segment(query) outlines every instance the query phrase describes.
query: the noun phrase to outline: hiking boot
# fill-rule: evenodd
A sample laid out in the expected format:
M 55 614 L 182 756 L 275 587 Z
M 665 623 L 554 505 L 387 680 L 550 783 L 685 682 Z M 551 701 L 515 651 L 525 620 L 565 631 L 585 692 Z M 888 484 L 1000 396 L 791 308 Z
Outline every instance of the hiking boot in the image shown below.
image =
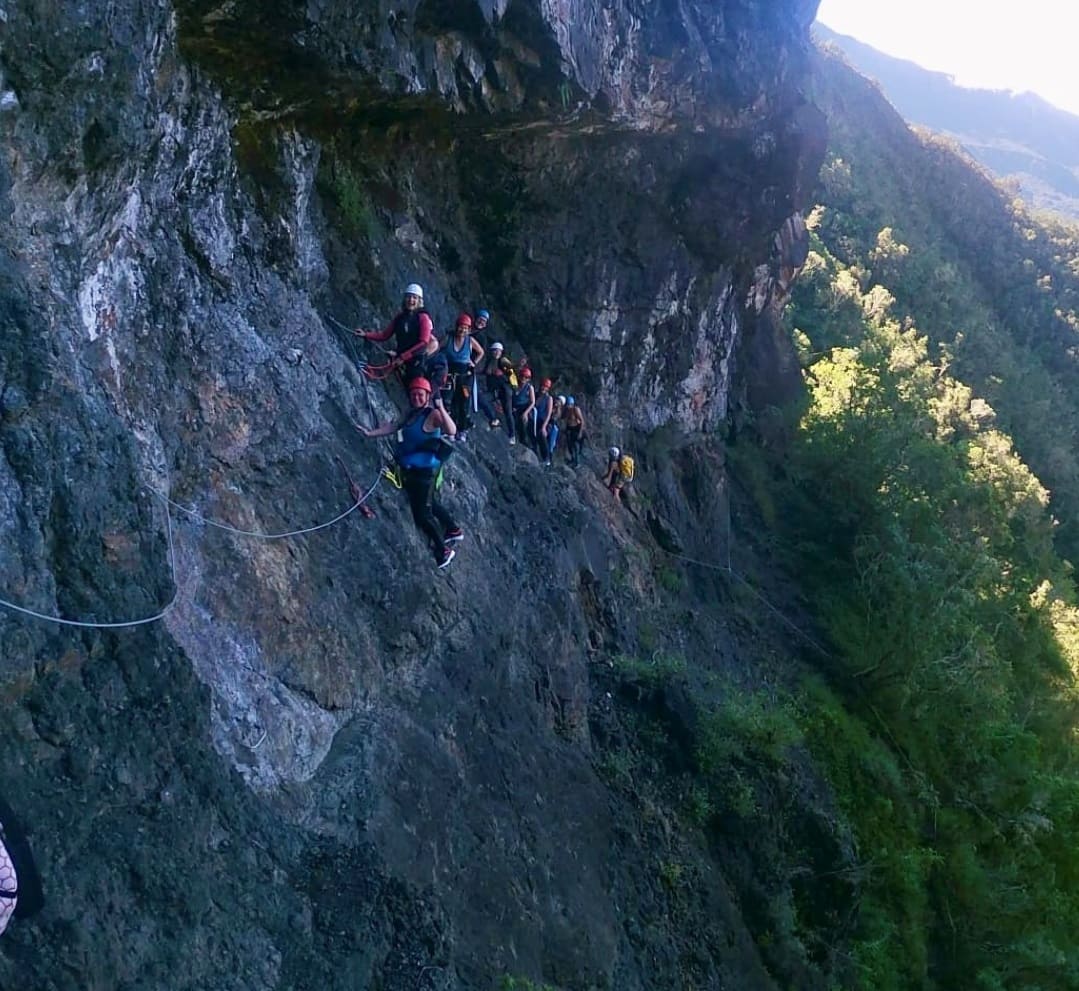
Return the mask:
M 438 570 L 442 570 L 448 566 L 455 556 L 455 552 L 450 546 L 444 546 L 441 559 L 437 565 Z
M 463 530 L 459 527 L 455 527 L 446 531 L 443 539 L 445 546 L 456 542 L 462 541 L 464 537 Z
M 497 417 L 489 422 L 489 429 L 493 430 L 500 426 L 500 421 Z

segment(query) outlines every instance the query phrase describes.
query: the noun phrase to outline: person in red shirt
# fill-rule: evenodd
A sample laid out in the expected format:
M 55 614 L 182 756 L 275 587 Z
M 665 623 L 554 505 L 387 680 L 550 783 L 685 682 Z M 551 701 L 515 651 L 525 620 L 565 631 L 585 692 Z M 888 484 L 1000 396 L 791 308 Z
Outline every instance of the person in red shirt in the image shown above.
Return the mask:
M 355 335 L 371 341 L 381 342 L 389 340 L 391 336 L 395 337 L 395 349 L 389 353 L 403 370 L 403 379 L 406 385 L 412 379 L 422 374 L 426 348 L 433 337 L 433 325 L 430 315 L 423 306 L 423 289 L 419 284 L 411 283 L 405 287 L 401 310 L 382 331 L 366 331 L 359 329 L 352 331 Z

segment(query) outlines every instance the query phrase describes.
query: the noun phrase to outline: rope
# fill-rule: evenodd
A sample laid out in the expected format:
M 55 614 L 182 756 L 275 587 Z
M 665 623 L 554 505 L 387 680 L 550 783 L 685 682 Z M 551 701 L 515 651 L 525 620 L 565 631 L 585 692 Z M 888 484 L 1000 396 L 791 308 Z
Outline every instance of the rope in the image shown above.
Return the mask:
M 358 354 L 355 349 L 353 338 L 357 336 L 352 329 L 339 321 L 331 315 L 327 314 L 327 319 L 337 327 L 345 336 L 354 355 L 358 358 Z M 365 338 L 366 342 L 374 345 L 380 351 L 387 354 L 391 351 L 380 342 Z
M 120 622 L 95 622 L 71 620 L 35 611 L 0 598 L 0 605 L 15 612 L 45 621 L 73 627 L 96 629 L 115 629 L 136 627 L 161 620 L 175 607 L 180 589 L 175 578 L 176 574 L 175 551 L 171 516 L 167 504 L 165 508 L 170 568 L 173 586 L 173 595 L 167 604 L 158 612 L 151 616 L 140 619 Z
M 395 370 L 399 365 L 398 361 L 395 359 L 383 364 L 377 365 L 367 362 L 363 362 L 360 366 L 360 370 L 365 377 L 374 381 L 382 381 L 390 377 Z
M 175 502 L 157 490 L 147 486 L 148 490 L 162 500 L 165 505 L 166 524 L 170 569 L 174 592 L 168 603 L 154 615 L 135 620 L 115 622 L 98 622 L 71 620 L 29 609 L 0 597 L 0 606 L 29 617 L 66 626 L 91 629 L 116 629 L 136 627 L 159 621 L 169 614 L 176 605 L 179 593 L 179 587 L 176 581 L 176 562 L 173 529 L 170 507 L 177 509 L 207 525 L 240 535 L 268 539 L 280 539 L 312 533 L 326 528 L 344 519 L 366 502 L 382 480 L 381 470 L 371 487 L 347 510 L 330 521 L 315 526 L 277 534 L 270 534 L 239 529 L 206 518 L 194 511 Z
M 341 337 L 343 337 L 348 351 L 354 364 L 361 370 L 365 363 L 360 355 L 353 339 L 353 334 L 350 329 L 330 315 L 327 315 L 327 319 L 342 331 Z
M 662 548 L 669 555 L 695 565 L 727 574 L 740 582 L 784 623 L 824 657 L 832 659 L 834 655 L 792 621 L 751 583 L 729 565 L 725 566 L 702 561 Z
M 344 519 L 365 503 L 380 483 L 382 476 L 381 471 L 372 486 L 345 511 L 327 522 L 300 529 L 277 533 L 270 533 L 242 529 L 204 517 L 196 511 L 176 503 L 159 491 L 152 489 L 150 490 L 168 505 L 186 514 L 197 521 L 212 527 L 243 536 L 269 540 L 287 538 L 309 534 L 330 527 Z
M 368 362 L 361 359 L 351 339 L 351 331 L 332 316 L 327 316 L 330 321 L 346 332 L 346 340 L 358 369 L 362 374 L 361 382 L 363 387 L 363 392 L 370 413 L 377 423 L 378 415 L 375 403 L 370 392 L 370 383 L 386 379 L 394 367 L 393 361 L 384 366 L 373 366 Z M 380 438 L 379 445 L 385 456 L 391 460 L 394 456 L 393 451 L 385 438 Z M 384 368 L 390 369 L 384 375 L 374 374 L 375 371 Z

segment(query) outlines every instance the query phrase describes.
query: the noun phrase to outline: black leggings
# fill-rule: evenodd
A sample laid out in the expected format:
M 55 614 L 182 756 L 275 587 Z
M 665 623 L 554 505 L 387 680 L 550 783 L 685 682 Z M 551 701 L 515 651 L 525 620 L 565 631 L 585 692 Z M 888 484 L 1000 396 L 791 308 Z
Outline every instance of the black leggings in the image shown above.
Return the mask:
M 472 393 L 476 385 L 474 378 L 466 367 L 458 367 L 451 366 L 453 388 L 450 409 L 451 415 L 459 431 L 469 430 L 473 425 L 471 417 Z M 469 395 L 464 395 L 467 388 Z
M 576 467 L 580 461 L 582 442 L 582 428 L 579 426 L 570 426 L 566 428 L 566 439 L 567 443 L 566 452 L 566 460 Z
M 514 409 L 513 418 L 518 439 L 528 447 L 533 448 L 535 441 L 535 436 L 533 433 L 534 414 L 530 412 L 527 418 L 524 414 L 524 408 Z
M 544 433 L 541 427 L 537 426 L 536 437 L 537 453 L 542 461 L 547 461 L 551 459 L 551 453 L 549 443 L 549 435 Z M 548 426 L 548 431 L 550 430 L 550 426 Z
M 403 488 L 408 498 L 414 521 L 417 527 L 428 539 L 437 562 L 441 562 L 444 551 L 444 537 L 447 531 L 455 529 L 456 525 L 451 516 L 438 502 L 435 485 L 438 469 L 406 468 L 403 471 Z
M 515 437 L 515 428 L 512 404 L 512 391 L 507 380 L 503 377 L 488 376 L 488 386 L 493 397 L 501 402 L 502 410 L 502 419 L 508 435 L 511 439 Z

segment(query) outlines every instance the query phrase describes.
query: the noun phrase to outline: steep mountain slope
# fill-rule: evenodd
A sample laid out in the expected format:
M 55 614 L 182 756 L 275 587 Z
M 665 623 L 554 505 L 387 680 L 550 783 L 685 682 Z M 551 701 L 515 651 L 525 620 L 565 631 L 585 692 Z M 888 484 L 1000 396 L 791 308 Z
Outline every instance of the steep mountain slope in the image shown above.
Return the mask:
M 896 298 L 897 311 L 910 315 L 934 344 L 946 345 L 957 373 L 994 407 L 1025 459 L 1054 494 L 1054 513 L 1059 519 L 1058 546 L 1070 559 L 1079 554 L 1076 538 L 1079 472 L 1070 454 L 1077 422 L 1075 338 L 1079 298 L 1075 229 L 1061 224 L 1038 224 L 947 142 L 916 138 L 871 86 L 831 60 L 822 59 L 815 74 L 815 97 L 830 115 L 832 160 L 824 168 L 822 235 L 847 264 L 865 263 L 868 278 L 879 278 Z M 906 250 L 879 241 L 883 231 Z
M 1063 216 L 1079 220 L 1079 117 L 1056 108 L 1035 95 L 959 87 L 945 74 L 928 71 L 909 61 L 892 58 L 848 36 L 839 34 L 818 23 L 813 32 L 824 43 L 836 46 L 854 67 L 879 83 L 888 99 L 909 122 L 955 137 L 973 157 L 1001 179 L 1014 178 L 1025 201 L 1037 208 L 1058 212 Z
M 1079 616 L 1073 569 L 1079 508 L 1075 483 L 1075 333 L 1079 323 L 1079 232 L 1062 224 L 1037 222 L 952 143 L 910 130 L 874 86 L 836 57 L 821 55 L 813 68 L 811 93 L 829 120 L 830 145 L 814 207 L 807 219 L 812 245 L 786 315 L 805 369 L 808 395 L 785 419 L 788 443 L 778 455 L 768 448 L 755 452 L 758 501 L 774 520 L 773 538 L 801 575 L 830 649 L 819 654 L 827 691 L 814 694 L 805 738 L 832 783 L 863 868 L 849 951 L 860 986 L 875 988 L 1074 988 L 1079 981 L 1078 806 Z
M 812 2 L 692 4 L 323 2 L 298 5 L 117 0 L 108 4 L 7 6 L 2 57 L 0 231 L 0 592 L 7 601 L 70 620 L 103 623 L 163 616 L 133 629 L 76 628 L 0 613 L 0 789 L 29 822 L 49 907 L 0 943 L 0 986 L 25 988 L 492 988 L 542 980 L 560 988 L 825 987 L 841 972 L 850 849 L 823 785 L 796 743 L 755 714 L 791 670 L 787 639 L 715 569 L 732 548 L 721 435 L 730 414 L 800 388 L 777 316 L 806 248 L 798 211 L 823 151 L 822 121 L 801 95 Z M 278 533 L 330 520 L 349 506 L 336 455 L 368 486 L 378 480 L 383 451 L 360 441 L 348 421 L 391 416 L 395 394 L 367 383 L 330 319 L 369 325 L 390 315 L 403 283 L 419 278 L 441 329 L 460 307 L 488 304 L 503 336 L 585 401 L 598 447 L 613 438 L 639 451 L 638 515 L 622 514 L 588 472 L 549 471 L 490 434 L 454 458 L 446 495 L 469 532 L 450 573 L 436 576 L 398 496 L 385 483 L 374 495 L 379 516 L 285 541 L 222 533 L 162 503 L 161 494 L 243 530 Z M 745 544 L 743 570 L 767 552 Z

